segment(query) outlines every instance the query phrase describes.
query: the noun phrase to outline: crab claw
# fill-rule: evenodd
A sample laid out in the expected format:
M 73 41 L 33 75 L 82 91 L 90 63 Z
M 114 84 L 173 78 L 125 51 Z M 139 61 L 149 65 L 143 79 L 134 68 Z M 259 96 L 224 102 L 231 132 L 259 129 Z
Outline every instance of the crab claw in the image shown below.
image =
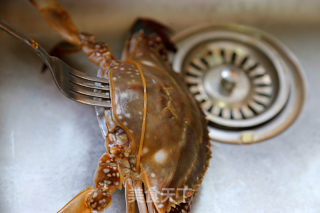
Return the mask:
M 36 8 L 40 11 L 42 15 L 51 27 L 59 33 L 63 38 L 63 39 L 72 44 L 81 47 L 82 51 L 88 55 L 89 60 L 101 68 L 107 69 L 110 63 L 114 61 L 114 58 L 110 51 L 108 46 L 103 42 L 99 42 L 95 40 L 95 36 L 85 33 L 79 33 L 70 16 L 67 11 L 63 9 L 61 5 L 55 0 L 29 0 L 33 5 Z
M 90 187 L 82 191 L 75 197 L 69 202 L 60 210 L 59 209 L 58 213 L 71 213 L 76 212 L 87 213 L 91 213 L 92 211 L 88 208 L 87 204 L 86 200 L 87 201 L 90 194 L 94 191 L 93 187 Z
M 102 210 L 107 208 L 111 205 L 112 201 L 111 195 L 104 189 L 103 188 L 99 188 L 89 187 L 81 192 L 74 198 L 63 207 L 58 213 L 91 213 L 94 211 L 102 211 Z
M 53 0 L 29 0 L 42 14 L 51 27 L 53 28 L 58 32 L 59 32 L 62 37 L 71 43 L 78 45 L 80 44 L 79 36 L 78 35 L 78 31 L 72 20 L 70 16 L 60 5 L 57 1 Z

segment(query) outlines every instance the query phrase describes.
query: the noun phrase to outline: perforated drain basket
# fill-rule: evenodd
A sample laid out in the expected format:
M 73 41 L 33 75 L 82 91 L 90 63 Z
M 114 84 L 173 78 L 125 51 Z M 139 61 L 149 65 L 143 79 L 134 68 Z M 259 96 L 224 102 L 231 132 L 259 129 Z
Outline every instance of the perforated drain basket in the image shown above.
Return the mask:
M 209 122 L 210 139 L 222 142 L 239 144 L 246 143 L 252 143 L 264 140 L 278 134 L 292 124 L 301 110 L 304 99 L 304 78 L 296 59 L 283 45 L 270 36 L 256 29 L 237 25 L 226 25 L 222 26 L 208 26 L 189 30 L 176 34 L 173 39 L 179 49 L 173 59 L 174 70 L 183 75 L 186 84 L 199 103 Z

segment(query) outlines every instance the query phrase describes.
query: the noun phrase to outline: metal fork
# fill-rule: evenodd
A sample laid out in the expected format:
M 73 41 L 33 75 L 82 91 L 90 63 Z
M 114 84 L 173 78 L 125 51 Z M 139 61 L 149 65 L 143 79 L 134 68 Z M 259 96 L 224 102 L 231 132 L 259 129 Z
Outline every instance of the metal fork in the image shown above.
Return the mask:
M 53 56 L 50 56 L 39 44 L 22 33 L 16 30 L 11 26 L 1 19 L 0 20 L 0 29 L 31 47 L 33 51 L 37 54 L 48 67 L 54 79 L 56 84 L 61 92 L 67 97 L 74 100 L 85 104 L 104 107 L 111 107 L 110 92 L 109 81 L 106 79 L 90 76 L 71 67 L 58 58 Z

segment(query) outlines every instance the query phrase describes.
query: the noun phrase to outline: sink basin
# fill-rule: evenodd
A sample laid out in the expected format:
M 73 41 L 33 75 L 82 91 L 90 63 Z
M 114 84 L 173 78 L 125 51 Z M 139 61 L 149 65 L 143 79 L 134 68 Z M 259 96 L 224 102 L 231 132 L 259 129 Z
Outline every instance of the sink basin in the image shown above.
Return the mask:
M 107 42 L 115 55 L 119 57 L 129 28 L 136 18 L 140 16 L 153 18 L 168 25 L 177 32 L 187 28 L 206 23 L 229 23 L 247 25 L 258 28 L 276 37 L 295 54 L 303 68 L 307 81 L 307 90 L 305 106 L 296 122 L 283 133 L 262 143 L 245 146 L 239 146 L 223 144 L 212 141 L 213 158 L 193 207 L 193 212 L 212 213 L 256 213 L 260 212 L 287 213 L 311 213 L 320 212 L 320 186 L 318 182 L 320 174 L 320 134 L 317 128 L 320 126 L 319 106 L 320 76 L 320 54 L 319 1 L 254 1 L 250 0 L 236 1 L 201 0 L 197 1 L 148 1 L 144 0 L 130 1 L 109 1 L 95 0 L 89 3 L 82 1 L 60 0 L 61 4 L 70 12 L 79 29 L 95 34 L 99 39 Z M 56 212 L 68 201 L 81 190 L 91 185 L 98 160 L 105 150 L 104 144 L 93 107 L 77 103 L 67 99 L 57 90 L 49 72 L 41 73 L 41 61 L 25 46 L 0 31 L 0 175 L 0 211 L 10 213 Z M 0 17 L 21 31 L 31 36 L 47 49 L 52 48 L 61 38 L 48 27 L 38 12 L 27 1 L 19 0 L 15 1 L 1 0 Z M 117 191 L 113 197 L 113 204 L 104 212 L 115 213 L 125 212 L 124 193 Z M 85 64 L 83 70 L 90 72 L 94 71 Z

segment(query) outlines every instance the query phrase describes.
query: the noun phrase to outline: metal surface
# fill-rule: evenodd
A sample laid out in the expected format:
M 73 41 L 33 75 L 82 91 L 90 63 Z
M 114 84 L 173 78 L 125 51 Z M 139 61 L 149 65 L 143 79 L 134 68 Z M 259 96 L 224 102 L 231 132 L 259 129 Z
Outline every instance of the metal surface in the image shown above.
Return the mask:
M 292 50 L 302 64 L 308 80 L 308 89 L 305 107 L 298 119 L 290 128 L 280 135 L 265 142 L 248 146 L 236 146 L 217 143 L 213 142 L 213 157 L 193 209 L 194 213 L 320 213 L 320 187 L 318 183 L 320 174 L 320 133 L 317 129 L 320 125 L 319 109 L 320 74 L 318 70 L 320 66 L 319 56 L 320 44 L 319 14 L 320 2 L 316 1 L 247 1 L 216 1 L 209 0 L 189 1 L 105 1 L 95 0 L 89 4 L 85 1 L 61 1 L 71 14 L 79 28 L 95 34 L 109 44 L 112 51 L 119 56 L 129 28 L 137 16 L 151 17 L 160 21 L 179 31 L 190 26 L 195 26 L 200 23 L 227 22 L 251 25 L 270 33 L 280 40 Z M 28 48 L 4 34 L 0 33 L 0 204 L 0 212 L 13 213 L 55 212 L 82 189 L 93 184 L 93 175 L 99 159 L 105 149 L 93 107 L 80 104 L 67 99 L 58 91 L 49 73 L 40 74 L 41 62 Z M 20 30 L 31 36 L 48 50 L 61 39 L 53 32 L 42 19 L 39 13 L 24 0 L 1 1 L 0 16 Z M 113 198 L 113 203 L 106 212 L 113 213 L 125 213 L 123 192 L 117 192 Z M 80 59 L 82 71 L 96 71 L 93 66 Z M 235 7 L 236 2 L 241 3 L 241 8 Z

